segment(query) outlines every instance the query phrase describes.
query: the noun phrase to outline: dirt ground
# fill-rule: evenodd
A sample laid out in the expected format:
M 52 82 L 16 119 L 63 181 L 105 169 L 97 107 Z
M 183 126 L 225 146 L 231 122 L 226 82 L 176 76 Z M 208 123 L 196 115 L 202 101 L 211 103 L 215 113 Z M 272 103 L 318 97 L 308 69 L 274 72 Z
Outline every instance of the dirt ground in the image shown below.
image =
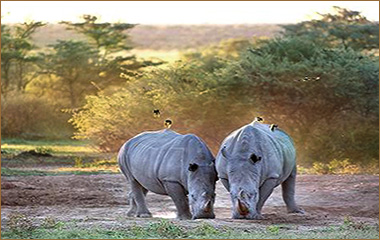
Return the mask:
M 77 220 L 85 226 L 99 225 L 104 226 L 111 226 L 149 223 L 160 218 L 175 218 L 175 206 L 169 197 L 148 192 L 147 199 L 148 206 L 153 215 L 153 219 L 140 219 L 127 217 L 126 213 L 129 208 L 127 198 L 128 186 L 122 174 L 102 174 L 100 175 L 32 176 L 18 177 L 1 177 L 1 215 L 2 229 L 6 228 L 7 220 L 10 214 L 23 214 L 35 219 L 51 217 L 61 221 Z M 281 196 L 281 187 L 277 187 L 263 208 L 263 220 L 231 220 L 230 196 L 218 180 L 217 184 L 215 209 L 216 219 L 210 220 L 181 221 L 181 224 L 192 226 L 200 221 L 207 221 L 215 226 L 249 227 L 250 225 L 287 224 L 295 224 L 301 229 L 305 227 L 327 226 L 335 224 L 343 224 L 343 219 L 349 216 L 352 220 L 378 226 L 379 220 L 379 177 L 368 175 L 325 175 L 321 176 L 311 175 L 300 175 L 297 179 L 296 199 L 299 205 L 307 212 L 303 215 L 286 213 L 286 208 Z

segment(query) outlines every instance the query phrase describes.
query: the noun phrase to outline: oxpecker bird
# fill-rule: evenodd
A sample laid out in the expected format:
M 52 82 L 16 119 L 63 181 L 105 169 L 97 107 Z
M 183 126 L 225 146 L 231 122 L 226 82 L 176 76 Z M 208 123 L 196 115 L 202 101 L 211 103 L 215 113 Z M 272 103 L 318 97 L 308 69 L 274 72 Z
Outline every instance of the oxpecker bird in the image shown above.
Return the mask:
M 167 119 L 166 119 L 164 123 L 164 124 L 166 128 L 170 128 L 173 122 L 171 121 L 173 120 Z
M 160 116 L 160 110 L 158 109 L 154 109 L 153 112 L 155 118 L 159 118 Z
M 279 126 L 275 124 L 271 124 L 270 126 L 270 130 L 272 131 L 276 130 L 274 129 L 278 127 Z
M 254 121 L 261 122 L 265 121 L 264 120 L 263 118 L 258 116 L 259 117 L 256 117 Z

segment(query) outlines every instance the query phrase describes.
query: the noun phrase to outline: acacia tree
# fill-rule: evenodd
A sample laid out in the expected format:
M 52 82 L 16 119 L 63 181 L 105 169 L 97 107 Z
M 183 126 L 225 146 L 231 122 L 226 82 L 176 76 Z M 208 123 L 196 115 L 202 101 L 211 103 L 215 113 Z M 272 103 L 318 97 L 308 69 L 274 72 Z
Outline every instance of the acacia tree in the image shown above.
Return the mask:
M 88 15 L 83 15 L 83 22 L 77 23 L 63 21 L 60 23 L 66 25 L 68 30 L 73 30 L 84 35 L 88 38 L 90 45 L 98 51 L 99 55 L 98 69 L 99 76 L 103 78 L 103 81 L 99 82 L 99 86 L 103 88 L 112 84 L 118 85 L 124 82 L 128 76 L 134 77 L 139 75 L 138 70 L 144 67 L 162 64 L 162 61 L 140 61 L 133 55 L 127 52 L 133 48 L 128 35 L 125 33 L 130 29 L 136 26 L 136 24 L 122 23 L 104 23 L 98 22 L 98 18 L 96 16 Z
M 72 108 L 78 107 L 86 94 L 95 93 L 96 88 L 91 83 L 98 83 L 100 80 L 97 74 L 98 52 L 85 42 L 77 41 L 58 41 L 58 43 L 51 46 L 54 52 L 49 54 L 44 54 L 43 58 L 47 59 L 44 64 L 44 73 L 49 75 L 53 79 L 55 79 L 54 83 L 52 86 L 57 92 L 62 94 L 70 100 L 70 104 Z
M 364 16 L 360 14 L 360 12 L 338 7 L 334 7 L 336 13 L 319 14 L 322 19 L 314 19 L 310 21 L 304 21 L 298 24 L 286 25 L 283 26 L 285 36 L 289 36 L 306 37 L 311 40 L 331 47 L 341 45 L 345 48 L 350 47 L 357 50 L 364 49 L 374 49 L 379 47 L 379 27 L 378 22 L 371 22 Z
M 31 35 L 39 28 L 46 25 L 40 22 L 31 22 L 18 25 L 12 28 L 2 24 L 1 27 L 1 76 L 2 82 L 1 93 L 4 95 L 11 90 L 15 90 L 23 92 L 28 84 L 38 75 L 37 64 L 41 59 L 37 55 L 33 55 L 31 52 L 37 48 L 31 43 Z

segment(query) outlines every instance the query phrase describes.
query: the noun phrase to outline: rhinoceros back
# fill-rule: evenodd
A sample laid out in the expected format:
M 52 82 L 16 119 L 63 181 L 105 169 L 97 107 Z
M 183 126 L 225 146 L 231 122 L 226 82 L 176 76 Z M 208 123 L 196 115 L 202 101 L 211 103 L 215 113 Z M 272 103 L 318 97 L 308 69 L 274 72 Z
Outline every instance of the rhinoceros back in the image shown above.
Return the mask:
M 189 161 L 200 164 L 211 163 L 213 160 L 212 154 L 201 140 L 197 137 L 193 135 L 182 135 L 166 128 L 165 130 L 153 132 L 145 132 L 134 137 L 124 144 L 119 154 L 119 164 L 122 171 L 129 178 L 135 179 L 144 187 L 153 192 L 160 194 L 166 194 L 162 181 L 180 182 L 187 190 L 187 170 Z
M 288 176 L 295 166 L 296 162 L 296 152 L 293 141 L 289 135 L 281 129 L 277 128 L 273 131 L 270 130 L 270 126 L 267 124 L 253 123 L 254 127 L 261 130 L 263 135 L 267 135 L 266 136 L 270 143 L 268 150 L 269 151 L 274 149 L 280 153 L 277 160 L 279 161 L 283 160 L 282 166 L 284 174 Z
M 252 152 L 261 157 L 263 157 L 263 161 L 265 161 L 265 167 L 262 182 L 267 178 L 281 178 L 278 180 L 286 179 L 294 168 L 295 164 L 296 154 L 293 142 L 289 135 L 280 129 L 277 128 L 273 131 L 270 130 L 270 125 L 256 122 L 253 122 L 242 127 L 233 132 L 226 138 L 222 144 L 222 146 L 226 146 L 227 151 L 231 154 L 236 155 L 245 151 Z M 220 150 L 216 159 L 219 177 L 223 178 L 227 177 L 226 169 L 227 161 L 221 154 Z

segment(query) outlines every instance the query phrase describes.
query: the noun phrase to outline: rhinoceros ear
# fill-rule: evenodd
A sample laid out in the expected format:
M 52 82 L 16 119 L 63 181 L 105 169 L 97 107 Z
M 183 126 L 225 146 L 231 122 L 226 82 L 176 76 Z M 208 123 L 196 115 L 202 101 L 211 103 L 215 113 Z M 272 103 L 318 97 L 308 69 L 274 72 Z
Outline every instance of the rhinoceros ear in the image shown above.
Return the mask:
M 261 160 L 261 157 L 256 156 L 253 152 L 250 157 L 250 160 L 254 163 L 255 163 Z
M 195 164 L 190 163 L 189 166 L 188 170 L 193 172 L 197 170 L 198 168 L 198 164 L 194 163 Z
M 228 159 L 229 157 L 229 155 L 226 150 L 226 146 L 225 146 L 221 149 L 221 153 L 224 158 Z

